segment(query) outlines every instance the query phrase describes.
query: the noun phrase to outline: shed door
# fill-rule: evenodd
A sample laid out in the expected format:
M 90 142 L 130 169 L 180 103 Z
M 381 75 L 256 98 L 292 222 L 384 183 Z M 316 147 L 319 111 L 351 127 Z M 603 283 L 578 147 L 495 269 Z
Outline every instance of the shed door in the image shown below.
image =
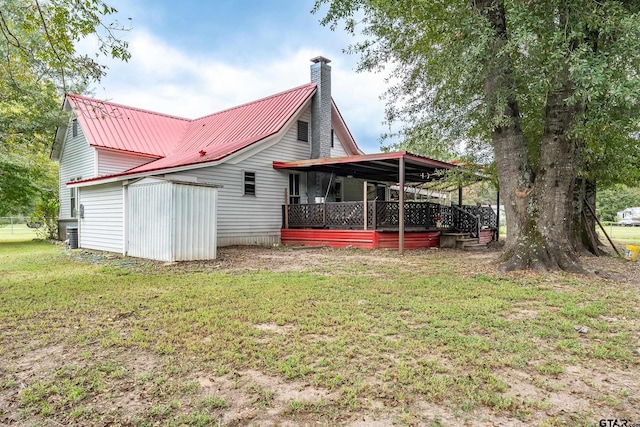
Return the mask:
M 132 256 L 169 262 L 174 261 L 172 252 L 173 224 L 171 216 L 172 208 L 172 186 L 168 183 L 158 183 L 154 184 L 133 185 L 129 187 L 128 222 L 128 255 Z

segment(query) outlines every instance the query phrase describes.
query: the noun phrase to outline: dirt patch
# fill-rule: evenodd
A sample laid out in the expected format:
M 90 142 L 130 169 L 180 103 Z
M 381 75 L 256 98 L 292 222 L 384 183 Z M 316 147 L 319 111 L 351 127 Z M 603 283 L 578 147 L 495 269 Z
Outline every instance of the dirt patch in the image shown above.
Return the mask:
M 514 402 L 512 412 L 532 401 L 540 402 L 516 417 L 499 408 L 479 407 L 465 408 L 459 403 L 429 401 L 419 394 L 401 403 L 377 392 L 385 387 L 382 371 L 366 380 L 362 390 L 335 391 L 318 387 L 311 375 L 303 381 L 289 380 L 273 371 L 261 371 L 259 367 L 220 374 L 186 358 L 148 353 L 138 348 L 103 348 L 99 344 L 73 345 L 32 341 L 15 342 L 5 338 L 0 359 L 0 405 L 0 424 L 19 425 L 48 422 L 46 417 L 36 417 L 25 402 L 25 390 L 35 390 L 38 384 L 57 386 L 74 375 L 97 375 L 102 387 L 85 405 L 87 417 L 63 418 L 65 425 L 95 424 L 136 425 L 135 418 L 146 414 L 149 420 L 172 405 L 184 416 L 205 411 L 222 425 L 294 426 L 303 425 L 384 426 L 395 425 L 470 425 L 507 426 L 538 425 L 555 419 L 559 425 L 584 424 L 586 416 L 624 418 L 640 423 L 640 402 L 636 396 L 640 377 L 637 359 L 628 362 L 628 369 L 610 366 L 604 361 L 596 366 L 581 365 L 579 357 L 553 374 L 541 374 L 534 365 L 498 370 L 492 374 L 507 385 L 503 395 Z M 441 274 L 470 277 L 486 276 L 494 281 L 496 252 L 468 253 L 450 250 L 429 249 L 409 251 L 402 257 L 395 251 L 321 248 L 307 249 L 252 247 L 219 248 L 218 260 L 167 264 L 84 251 L 71 251 L 77 260 L 144 273 L 152 272 L 185 273 L 223 271 L 233 274 L 249 274 L 256 271 L 305 272 L 322 275 L 343 274 L 385 274 L 391 280 L 398 274 L 434 275 Z M 596 279 L 618 283 L 631 290 L 640 289 L 640 264 L 612 258 L 589 257 L 582 260 Z M 265 338 L 258 339 L 260 345 L 289 339 L 299 333 L 294 325 L 267 322 L 253 325 Z M 511 277 L 537 279 L 542 287 L 560 290 L 571 289 L 570 275 L 556 274 L 537 276 L 529 272 L 516 272 Z M 503 316 L 510 323 L 536 322 L 543 311 L 530 307 L 513 306 Z M 447 357 L 428 355 L 435 370 L 450 374 L 459 370 Z M 336 337 L 322 332 L 306 336 L 311 345 L 333 344 Z M 402 364 L 395 352 L 376 353 L 381 367 Z M 401 345 L 405 337 L 396 331 L 387 335 L 369 334 L 369 338 Z M 105 320 L 124 329 L 131 313 L 121 312 Z M 597 318 L 614 326 L 621 320 L 621 316 L 606 314 Z M 366 299 L 355 299 L 352 308 L 367 308 L 372 303 Z M 349 391 L 364 394 L 350 401 Z M 425 326 L 408 324 L 409 332 Z M 211 342 L 211 337 L 197 337 L 200 342 Z M 633 338 L 633 344 L 640 348 L 639 335 Z M 575 339 L 591 339 L 596 333 Z M 638 319 L 623 319 L 636 324 Z M 157 288 L 155 294 L 166 292 Z
M 136 384 L 139 378 L 152 374 L 160 365 L 159 359 L 155 356 L 139 350 L 125 352 L 105 350 L 82 351 L 76 347 L 54 344 L 37 347 L 38 342 L 30 342 L 25 347 L 32 350 L 21 354 L 4 354 L 0 356 L 0 376 L 4 382 L 0 391 L 0 425 L 32 425 L 27 420 L 31 411 L 26 409 L 31 395 L 39 393 L 47 393 L 47 389 L 58 389 L 64 386 L 67 381 L 82 383 L 83 376 L 92 381 L 100 381 L 108 384 L 109 394 L 86 404 L 85 410 L 94 414 L 107 414 L 115 410 L 120 414 L 126 414 L 125 419 L 130 419 L 148 407 L 149 402 Z M 117 370 L 117 376 L 108 374 Z M 100 379 L 94 373 L 102 373 Z M 78 391 L 83 384 L 76 385 Z M 51 420 L 52 425 L 57 423 Z
M 201 397 L 215 396 L 223 399 L 229 406 L 219 418 L 222 425 L 242 425 L 246 423 L 257 425 L 283 425 L 284 413 L 297 405 L 306 405 L 338 399 L 337 393 L 332 393 L 326 390 L 318 389 L 307 383 L 296 381 L 287 381 L 279 377 L 268 375 L 256 370 L 245 370 L 217 377 L 201 373 L 194 374 L 195 381 L 201 386 Z
M 256 328 L 263 331 L 274 333 L 282 335 L 286 335 L 292 332 L 296 328 L 292 325 L 280 325 L 273 323 L 266 323 L 262 324 L 255 325 Z

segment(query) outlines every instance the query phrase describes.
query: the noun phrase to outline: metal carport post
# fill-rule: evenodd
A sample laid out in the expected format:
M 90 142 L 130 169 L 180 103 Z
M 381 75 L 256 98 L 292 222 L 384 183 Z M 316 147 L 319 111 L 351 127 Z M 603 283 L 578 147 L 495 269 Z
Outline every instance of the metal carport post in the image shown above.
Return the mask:
M 405 159 L 403 154 L 399 159 L 399 213 L 399 252 L 402 256 L 404 253 L 404 232 L 405 228 L 404 219 L 404 201 L 405 193 L 404 195 L 405 177 Z

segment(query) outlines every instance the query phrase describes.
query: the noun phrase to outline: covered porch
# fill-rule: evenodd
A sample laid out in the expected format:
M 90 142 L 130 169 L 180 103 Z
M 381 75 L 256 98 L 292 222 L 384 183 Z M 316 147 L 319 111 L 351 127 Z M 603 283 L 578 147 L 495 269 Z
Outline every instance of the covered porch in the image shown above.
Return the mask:
M 335 158 L 306 160 L 297 162 L 274 162 L 274 168 L 317 173 L 328 173 L 338 176 L 364 179 L 362 201 L 327 202 L 323 199 L 320 203 L 290 204 L 286 193 L 283 208 L 281 238 L 282 244 L 301 245 L 322 245 L 338 247 L 350 246 L 370 249 L 387 248 L 397 248 L 401 253 L 406 249 L 441 246 L 440 238 L 450 234 L 464 235 L 484 243 L 498 238 L 499 218 L 489 206 L 465 206 L 461 204 L 462 190 L 458 187 L 458 204 L 444 204 L 427 201 L 405 200 L 407 184 L 420 184 L 438 182 L 444 177 L 441 171 L 458 167 L 454 164 L 439 161 L 401 151 L 401 152 Z M 387 183 L 389 187 L 397 185 L 398 200 L 367 200 L 367 180 Z

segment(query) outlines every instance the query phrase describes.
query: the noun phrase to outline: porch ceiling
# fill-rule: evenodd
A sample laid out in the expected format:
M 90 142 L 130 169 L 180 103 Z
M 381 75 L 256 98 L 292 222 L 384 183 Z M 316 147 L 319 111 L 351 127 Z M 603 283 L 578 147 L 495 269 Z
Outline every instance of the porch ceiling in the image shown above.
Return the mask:
M 333 173 L 337 176 L 349 176 L 366 180 L 396 183 L 400 181 L 399 172 L 400 159 L 404 159 L 405 169 L 405 182 L 424 183 L 441 180 L 442 176 L 440 172 L 458 167 L 453 164 L 409 153 L 405 151 L 370 154 L 336 158 L 326 158 L 284 162 L 273 161 L 273 169 L 286 169 L 307 172 L 311 171 Z

